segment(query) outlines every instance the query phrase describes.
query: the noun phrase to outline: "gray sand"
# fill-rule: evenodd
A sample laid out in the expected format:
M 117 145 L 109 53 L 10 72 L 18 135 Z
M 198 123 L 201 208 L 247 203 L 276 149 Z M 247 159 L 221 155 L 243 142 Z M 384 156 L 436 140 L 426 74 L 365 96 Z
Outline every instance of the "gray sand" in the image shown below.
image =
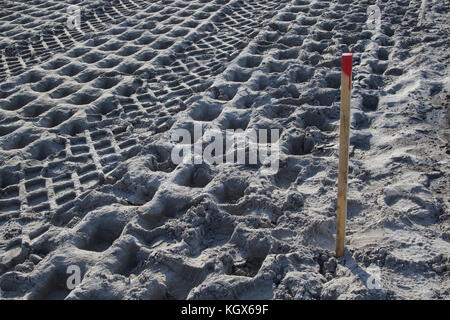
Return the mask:
M 438 0 L 400 0 L 364 1 L 308 0 L 84 1 L 0 1 L 0 290 L 1 299 L 450 299 L 449 164 L 449 2 Z M 275 128 L 280 130 L 280 167 L 276 175 L 265 174 L 261 164 L 174 164 L 171 159 L 171 133 L 180 128 L 192 129 L 196 123 L 208 128 L 253 130 Z M 354 52 L 346 254 L 340 259 L 334 258 L 341 53 Z M 81 31 L 66 28 L 68 4 L 92 5 L 81 18 Z M 367 22 L 367 6 L 379 5 L 382 24 L 372 29 Z M 80 282 L 72 289 L 66 285 L 73 266 L 80 269 Z

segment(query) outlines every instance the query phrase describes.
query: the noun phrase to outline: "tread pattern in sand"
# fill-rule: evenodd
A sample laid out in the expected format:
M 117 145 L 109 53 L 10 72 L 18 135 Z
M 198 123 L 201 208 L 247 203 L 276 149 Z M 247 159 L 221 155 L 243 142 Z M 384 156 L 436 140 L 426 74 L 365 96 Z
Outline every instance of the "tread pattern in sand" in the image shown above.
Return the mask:
M 396 186 L 380 168 L 371 170 L 372 158 L 382 147 L 373 138 L 380 128 L 390 136 L 388 125 L 379 124 L 397 111 L 388 98 L 403 89 L 401 63 L 419 41 L 409 33 L 416 20 L 427 21 L 420 1 L 388 0 L 380 4 L 385 15 L 381 29 L 369 30 L 366 25 L 366 7 L 375 1 L 278 0 L 252 0 L 150 1 L 132 0 L 96 1 L 94 15 L 83 15 L 81 32 L 64 28 L 66 4 L 60 1 L 30 1 L 21 15 L 16 12 L 25 5 L 22 1 L 6 1 L 1 13 L 0 106 L 0 298 L 138 298 L 189 299 L 210 298 L 241 299 L 255 298 L 300 299 L 369 298 L 393 298 L 388 288 L 373 293 L 355 279 L 353 292 L 337 292 L 335 287 L 337 262 L 332 256 L 336 189 L 340 80 L 340 53 L 355 52 L 353 95 L 351 189 L 366 195 L 349 199 L 350 236 L 353 226 L 375 220 L 378 227 L 390 227 L 391 218 L 377 215 L 381 211 L 397 215 L 402 205 L 435 214 L 440 208 L 425 185 Z M 280 128 L 281 159 L 279 172 L 272 176 L 261 174 L 260 165 L 175 165 L 170 159 L 170 135 L 176 128 L 192 129 L 196 123 L 208 128 L 250 130 Z M 402 256 L 355 247 L 353 256 L 383 264 L 385 274 L 391 274 Z M 71 292 L 65 285 L 67 265 L 80 265 L 83 278 L 81 284 Z M 417 263 L 422 267 L 440 269 L 446 257 Z M 39 31 L 38 26 L 57 23 L 54 33 Z M 405 176 L 404 181 L 422 181 L 412 174 Z M 409 243 L 421 242 L 417 236 L 407 236 Z M 434 218 L 426 221 L 434 227 L 440 222 Z M 409 196 L 412 189 L 421 191 L 417 197 Z M 400 175 L 402 168 L 386 165 Z M 404 158 L 394 155 L 388 161 Z M 429 252 L 438 251 L 433 243 Z

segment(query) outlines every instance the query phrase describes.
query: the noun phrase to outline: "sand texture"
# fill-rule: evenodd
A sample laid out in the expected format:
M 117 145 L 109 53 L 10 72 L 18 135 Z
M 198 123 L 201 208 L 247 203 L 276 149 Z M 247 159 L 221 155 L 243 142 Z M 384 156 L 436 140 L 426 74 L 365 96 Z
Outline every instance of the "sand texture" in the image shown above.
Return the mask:
M 439 0 L 192 0 L 140 0 L 82 1 L 33 0 L 0 2 L 0 299 L 450 299 L 449 164 L 450 2 Z M 192 131 L 195 125 L 222 130 L 279 129 L 280 162 L 277 174 L 265 174 L 263 164 L 175 164 L 171 157 L 173 131 L 182 128 Z M 346 253 L 339 260 L 333 256 L 335 243 L 341 55 L 347 51 L 354 54 L 352 95 Z M 84 7 L 80 29 L 67 28 L 68 5 Z M 371 28 L 367 21 L 367 6 L 376 4 L 381 10 L 381 25 Z M 81 282 L 71 289 L 67 285 L 69 265 L 81 268 Z

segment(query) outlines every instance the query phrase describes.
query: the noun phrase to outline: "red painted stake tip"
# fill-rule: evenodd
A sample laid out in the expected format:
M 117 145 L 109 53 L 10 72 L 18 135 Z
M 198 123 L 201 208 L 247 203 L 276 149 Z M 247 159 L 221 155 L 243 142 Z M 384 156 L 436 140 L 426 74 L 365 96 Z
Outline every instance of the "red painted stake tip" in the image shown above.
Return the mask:
M 351 88 L 352 69 L 353 55 L 352 53 L 345 53 L 343 54 L 342 55 L 342 72 L 349 77 L 349 87 Z

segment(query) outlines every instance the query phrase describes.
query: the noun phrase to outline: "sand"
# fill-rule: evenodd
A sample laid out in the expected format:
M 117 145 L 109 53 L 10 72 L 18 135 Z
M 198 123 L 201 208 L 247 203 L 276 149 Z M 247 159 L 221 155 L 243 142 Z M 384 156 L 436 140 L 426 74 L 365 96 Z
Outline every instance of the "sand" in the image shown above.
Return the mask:
M 1 299 L 450 299 L 449 164 L 449 3 L 438 0 L 332 1 L 308 0 L 76 1 L 0 1 L 0 292 Z M 196 125 L 220 130 L 279 129 L 279 170 L 274 174 L 265 173 L 264 164 L 207 164 L 174 163 L 170 155 L 175 145 L 170 136 L 181 127 L 191 132 Z M 334 258 L 341 53 L 354 52 L 346 253 L 342 258 Z M 69 4 L 85 9 L 80 16 L 81 31 L 67 26 Z M 376 4 L 380 10 L 380 24 L 368 23 L 367 6 Z

